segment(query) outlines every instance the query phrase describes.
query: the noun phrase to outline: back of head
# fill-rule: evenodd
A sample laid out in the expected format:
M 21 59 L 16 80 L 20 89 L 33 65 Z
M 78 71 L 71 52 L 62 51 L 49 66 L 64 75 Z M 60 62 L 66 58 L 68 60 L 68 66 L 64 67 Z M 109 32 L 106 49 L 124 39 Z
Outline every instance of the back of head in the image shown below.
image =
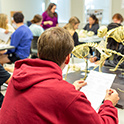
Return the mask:
M 69 29 L 74 29 L 74 25 L 81 23 L 80 22 L 80 20 L 76 17 L 74 16 L 70 18 L 68 23 L 63 27 L 68 30 Z
M 16 12 L 13 16 L 14 21 L 17 23 L 23 23 L 24 17 L 24 15 L 20 12 Z
M 123 18 L 121 14 L 117 13 L 113 15 L 112 19 L 116 19 L 120 21 L 122 23 L 124 19 Z
M 67 56 L 68 55 L 70 54 L 74 47 L 74 42 L 71 36 L 68 31 L 62 28 L 58 27 L 56 27 L 48 29 L 43 32 L 38 40 L 38 46 L 37 44 L 38 48 L 39 58 L 42 59 L 52 61 L 59 65 L 60 67 L 62 64 L 65 60 Z
M 56 12 L 54 13 L 51 12 L 51 9 L 54 8 L 52 7 L 57 5 L 54 3 L 50 3 L 46 11 L 47 11 L 48 15 L 53 18 L 53 16 L 57 17 L 57 13 Z
M 0 15 L 0 28 L 7 29 L 8 28 L 7 25 L 7 21 L 6 23 L 7 19 L 7 15 L 2 13 Z
M 35 15 L 33 19 L 32 18 L 31 23 L 38 23 L 42 21 L 42 16 L 38 14 L 36 15 Z
M 90 16 L 94 21 L 95 19 L 95 24 L 99 24 L 99 21 L 97 17 L 93 14 L 90 15 Z

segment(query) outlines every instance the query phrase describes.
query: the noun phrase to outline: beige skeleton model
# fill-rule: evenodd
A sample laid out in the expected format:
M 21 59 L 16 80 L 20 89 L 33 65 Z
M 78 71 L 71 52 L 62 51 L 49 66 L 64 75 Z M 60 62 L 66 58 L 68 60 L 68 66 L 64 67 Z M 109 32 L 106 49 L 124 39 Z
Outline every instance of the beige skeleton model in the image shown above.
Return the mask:
M 113 55 L 111 54 L 116 54 L 122 57 L 120 61 L 118 63 L 114 69 L 110 69 L 110 71 L 116 71 L 118 68 L 120 64 L 124 62 L 124 55 L 119 52 L 117 52 L 113 50 L 108 49 L 106 48 L 107 44 L 107 39 L 111 37 L 112 38 L 119 43 L 122 43 L 124 46 L 124 27 L 121 26 L 117 28 L 113 29 L 108 32 L 107 33 L 107 28 L 106 26 L 102 26 L 98 31 L 98 36 L 100 37 L 104 37 L 106 35 L 105 45 L 103 46 L 100 45 L 102 44 L 93 43 L 89 43 L 83 44 L 76 46 L 72 52 L 72 54 L 76 56 L 78 58 L 84 59 L 86 63 L 85 75 L 84 80 L 87 76 L 87 60 L 85 58 L 89 53 L 89 47 L 93 47 L 99 51 L 101 56 L 99 64 L 95 67 L 93 68 L 95 69 L 99 66 L 99 72 L 101 72 L 101 69 L 105 60 L 110 57 Z M 65 80 L 66 80 L 68 72 L 70 68 L 73 68 L 74 71 L 78 71 L 80 70 L 78 66 L 78 70 L 75 64 L 72 65 L 70 66 L 69 64 L 65 78 Z

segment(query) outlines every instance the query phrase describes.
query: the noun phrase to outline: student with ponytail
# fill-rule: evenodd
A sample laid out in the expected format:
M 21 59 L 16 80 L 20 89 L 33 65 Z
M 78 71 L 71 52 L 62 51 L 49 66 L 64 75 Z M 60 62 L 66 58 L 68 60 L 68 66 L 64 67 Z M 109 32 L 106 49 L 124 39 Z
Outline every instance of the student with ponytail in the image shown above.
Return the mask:
M 99 21 L 97 17 L 93 14 L 91 15 L 90 15 L 89 19 L 89 23 L 85 25 L 87 26 L 84 27 L 84 30 L 91 31 L 93 31 L 95 35 L 96 33 L 97 35 L 97 31 L 99 28 Z
M 42 27 L 40 25 L 42 22 L 42 16 L 38 14 L 36 15 L 35 15 L 33 19 L 31 21 L 32 25 L 29 27 L 33 34 L 33 36 L 40 36 L 44 31 Z

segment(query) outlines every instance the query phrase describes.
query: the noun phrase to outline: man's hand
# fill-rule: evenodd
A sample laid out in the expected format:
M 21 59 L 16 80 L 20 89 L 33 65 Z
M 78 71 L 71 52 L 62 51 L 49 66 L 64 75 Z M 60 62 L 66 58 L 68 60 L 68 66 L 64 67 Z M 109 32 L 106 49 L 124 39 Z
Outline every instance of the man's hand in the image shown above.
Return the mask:
M 2 50 L 1 52 L 0 50 L 0 54 L 3 54 L 7 52 L 7 50 Z
M 72 84 L 76 87 L 74 88 L 79 91 L 81 88 L 87 84 L 88 83 L 83 80 L 78 80 L 76 81 Z
M 118 103 L 119 97 L 117 92 L 115 91 L 117 90 L 111 89 L 109 90 L 107 90 L 106 93 L 105 100 L 110 100 L 113 104 L 114 106 Z

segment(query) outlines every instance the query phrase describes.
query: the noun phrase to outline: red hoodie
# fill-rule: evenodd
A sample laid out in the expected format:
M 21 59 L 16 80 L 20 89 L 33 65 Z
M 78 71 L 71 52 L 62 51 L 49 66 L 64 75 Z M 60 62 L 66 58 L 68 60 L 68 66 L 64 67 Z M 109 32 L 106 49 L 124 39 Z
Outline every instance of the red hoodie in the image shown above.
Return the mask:
M 17 62 L 16 62 L 14 71 L 13 76 L 9 84 L 2 107 L 0 111 L 0 124 L 116 124 L 118 123 L 117 112 L 116 108 L 114 107 L 110 101 L 105 101 L 103 105 L 101 106 L 99 111 L 98 113 L 91 107 L 91 103 L 86 98 L 85 94 L 79 91 L 75 90 L 75 87 L 62 79 L 62 73 L 61 69 L 57 64 L 50 61 L 48 61 L 37 59 L 27 59 L 25 60 L 21 60 Z

